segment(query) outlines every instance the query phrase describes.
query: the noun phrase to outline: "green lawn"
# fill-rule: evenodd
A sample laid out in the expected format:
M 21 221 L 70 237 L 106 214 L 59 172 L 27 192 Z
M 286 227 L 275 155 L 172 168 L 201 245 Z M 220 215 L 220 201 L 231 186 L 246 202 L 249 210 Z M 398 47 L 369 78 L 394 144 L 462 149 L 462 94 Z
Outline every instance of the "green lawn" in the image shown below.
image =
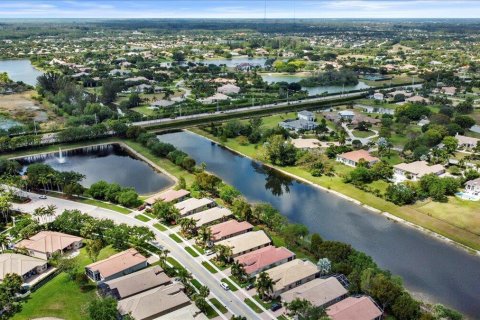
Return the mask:
M 218 271 L 211 266 L 208 262 L 204 261 L 203 260 L 202 264 L 210 273 L 214 274 L 218 272 Z
M 155 223 L 157 224 L 154 224 L 154 227 L 161 231 L 167 231 L 168 229 L 163 225 L 159 223 Z
M 248 305 L 251 309 L 257 313 L 262 313 L 263 311 L 256 305 L 252 299 L 248 298 L 247 297 L 244 301 L 244 303 Z
M 212 298 L 211 300 L 210 298 L 210 302 L 223 314 L 227 313 L 228 311 L 226 307 L 219 302 L 216 298 Z
M 221 281 L 227 284 L 232 292 L 234 292 L 238 290 L 238 288 L 232 283 L 230 279 L 226 278 L 223 278 Z
M 150 221 L 151 219 L 148 217 L 141 214 L 137 215 L 136 214 L 135 218 L 141 221 L 146 222 Z
M 267 301 L 263 301 L 258 295 L 254 295 L 256 296 L 252 297 L 266 309 L 270 309 L 274 303 L 280 303 L 281 301 L 281 299 L 279 298 L 272 300 Z
M 192 256 L 194 257 L 198 257 L 199 255 L 194 251 L 192 247 L 185 247 L 184 249 Z
M 185 269 L 179 262 L 172 257 L 167 257 L 167 262 L 172 265 L 175 269 L 179 270 L 181 269 Z
M 212 319 L 217 317 L 219 316 L 217 312 L 209 305 L 208 304 L 206 311 L 205 310 L 205 315 L 206 315 L 208 319 Z
M 202 286 L 200 282 L 196 279 L 193 279 L 192 278 L 191 283 L 196 289 L 200 289 Z
M 169 237 L 173 239 L 174 241 L 178 243 L 182 243 L 182 241 L 180 237 L 178 235 L 174 234 L 170 234 Z
M 88 319 L 88 313 L 87 308 L 89 303 L 97 297 L 95 290 L 95 286 L 93 283 L 81 289 L 76 282 L 71 280 L 66 273 L 61 273 L 31 294 L 27 301 L 22 304 L 22 310 L 12 317 L 15 320 L 26 320 L 49 316 L 61 318 L 67 320 L 81 320 Z M 83 269 L 84 266 L 92 262 L 86 253 L 85 247 L 76 258 L 79 265 L 79 269 Z M 116 253 L 116 250 L 109 246 L 102 249 L 97 260 L 102 260 Z
M 124 214 L 128 214 L 132 212 L 132 210 L 127 208 L 116 205 L 115 204 L 107 203 L 93 199 L 76 198 L 75 201 L 96 206 L 114 211 L 120 212 L 120 213 Z
M 202 254 L 206 253 L 205 252 L 205 250 L 199 246 L 194 244 L 193 246 L 196 250 Z
M 141 107 L 137 107 L 130 109 L 144 115 L 148 116 L 152 116 L 156 114 L 155 110 L 149 109 L 148 106 L 139 106 Z
M 367 131 L 353 130 L 353 135 L 358 138 L 365 138 L 373 136 L 375 133 L 372 131 Z

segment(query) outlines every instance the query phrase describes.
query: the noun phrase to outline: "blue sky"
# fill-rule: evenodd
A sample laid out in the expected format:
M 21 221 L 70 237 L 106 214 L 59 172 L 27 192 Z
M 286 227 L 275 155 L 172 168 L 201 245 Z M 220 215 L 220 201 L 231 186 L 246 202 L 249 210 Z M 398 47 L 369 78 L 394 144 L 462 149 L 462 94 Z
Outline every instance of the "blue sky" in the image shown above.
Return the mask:
M 480 1 L 470 0 L 411 0 L 407 1 L 395 0 L 260 0 L 162 0 L 26 0 L 0 0 L 0 18 L 169 18 L 263 18 L 266 4 L 266 18 L 337 18 L 480 18 Z

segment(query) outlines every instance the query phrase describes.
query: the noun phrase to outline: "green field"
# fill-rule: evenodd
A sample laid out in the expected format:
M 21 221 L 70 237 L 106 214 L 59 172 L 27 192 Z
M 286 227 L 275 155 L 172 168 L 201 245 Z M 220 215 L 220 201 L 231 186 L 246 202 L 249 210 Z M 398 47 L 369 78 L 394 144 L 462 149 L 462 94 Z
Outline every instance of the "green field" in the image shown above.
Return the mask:
M 157 224 L 154 224 L 154 227 L 161 231 L 167 231 L 168 229 L 163 225 L 159 223 L 155 223 Z
M 372 131 L 367 131 L 353 130 L 352 132 L 355 137 L 360 138 L 367 138 L 373 136 L 375 133 Z

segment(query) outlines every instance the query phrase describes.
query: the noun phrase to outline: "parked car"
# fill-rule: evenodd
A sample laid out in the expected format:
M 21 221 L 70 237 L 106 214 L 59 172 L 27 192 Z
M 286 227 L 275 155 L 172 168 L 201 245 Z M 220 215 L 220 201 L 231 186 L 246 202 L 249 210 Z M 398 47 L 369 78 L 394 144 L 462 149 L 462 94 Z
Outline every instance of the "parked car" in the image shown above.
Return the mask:
M 47 199 L 47 196 L 45 195 L 41 195 L 40 194 L 39 199 Z
M 273 303 L 271 306 L 270 310 L 272 311 L 276 311 L 280 309 L 281 309 L 282 305 L 279 303 Z
M 229 286 L 225 282 L 221 282 L 221 284 L 220 284 L 223 289 L 227 291 L 230 290 Z
M 254 288 L 255 287 L 254 283 L 249 283 L 245 288 L 246 290 L 250 290 Z
M 214 250 L 210 249 L 209 249 L 205 251 L 205 255 L 208 256 L 212 255 L 216 252 Z

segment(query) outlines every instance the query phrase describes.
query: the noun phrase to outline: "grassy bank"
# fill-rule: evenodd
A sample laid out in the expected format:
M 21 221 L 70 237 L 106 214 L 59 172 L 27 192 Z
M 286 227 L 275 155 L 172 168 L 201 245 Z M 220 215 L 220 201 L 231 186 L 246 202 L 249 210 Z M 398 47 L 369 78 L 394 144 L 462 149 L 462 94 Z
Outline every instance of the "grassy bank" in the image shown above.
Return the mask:
M 400 207 L 394 204 L 372 194 L 361 190 L 350 184 L 344 183 L 341 177 L 337 176 L 329 177 L 325 176 L 319 177 L 313 177 L 309 172 L 302 168 L 298 167 L 285 167 L 271 166 L 288 174 L 293 175 L 314 184 L 343 194 L 360 202 L 365 205 L 393 215 L 437 233 L 476 250 L 480 250 L 480 210 L 472 210 L 472 206 L 479 206 L 470 202 L 452 198 L 449 199 L 449 203 L 438 203 L 434 202 L 418 203 L 414 205 Z M 231 149 L 254 159 L 266 162 L 263 157 L 262 148 L 251 144 L 245 145 L 240 145 L 236 139 L 230 139 L 222 143 L 219 139 L 204 131 L 198 128 L 193 128 L 191 131 L 213 140 Z

